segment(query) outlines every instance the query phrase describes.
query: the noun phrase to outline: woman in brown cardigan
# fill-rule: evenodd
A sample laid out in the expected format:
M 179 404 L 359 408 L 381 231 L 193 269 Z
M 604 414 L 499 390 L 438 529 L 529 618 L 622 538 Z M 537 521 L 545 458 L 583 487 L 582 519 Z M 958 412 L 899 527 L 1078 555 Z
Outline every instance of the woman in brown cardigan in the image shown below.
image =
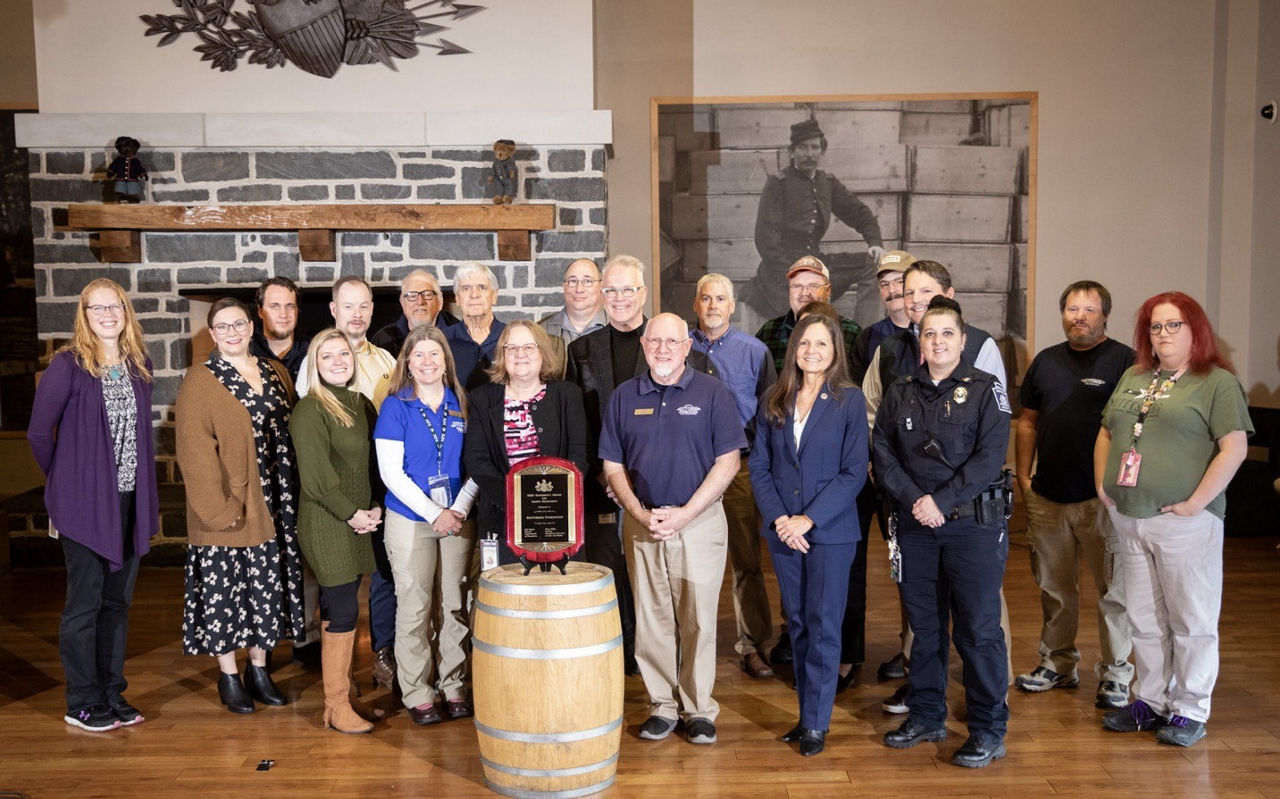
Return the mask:
M 294 397 L 289 373 L 275 360 L 254 358 L 247 350 L 253 332 L 248 309 L 236 299 L 224 298 L 212 304 L 207 323 L 216 348 L 205 362 L 191 367 L 184 378 L 175 406 L 177 457 L 186 489 L 189 548 L 185 571 L 184 653 L 215 655 L 221 671 L 218 687 L 220 699 L 232 713 L 253 713 L 254 701 L 281 706 L 287 701 L 274 685 L 266 669 L 267 655 L 280 638 L 298 638 L 303 634 L 302 582 L 296 530 L 296 480 L 288 424 Z M 249 649 L 244 682 L 239 677 L 235 651 Z

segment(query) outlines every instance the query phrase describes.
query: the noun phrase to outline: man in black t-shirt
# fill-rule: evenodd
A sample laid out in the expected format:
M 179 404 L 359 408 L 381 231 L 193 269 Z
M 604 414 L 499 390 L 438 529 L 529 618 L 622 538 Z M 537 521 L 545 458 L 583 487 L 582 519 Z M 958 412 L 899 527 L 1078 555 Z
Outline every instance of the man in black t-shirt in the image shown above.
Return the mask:
M 1096 707 L 1119 708 L 1126 706 L 1133 669 L 1128 659 L 1132 647 L 1119 565 L 1115 559 L 1114 531 L 1095 491 L 1092 454 L 1103 408 L 1122 374 L 1134 363 L 1134 350 L 1105 336 L 1112 298 L 1105 287 L 1093 281 L 1079 281 L 1065 288 L 1059 301 L 1066 341 L 1041 351 L 1029 366 L 1020 391 L 1023 412 L 1018 421 L 1015 442 L 1017 474 L 1026 509 L 1032 571 L 1042 596 L 1043 623 L 1039 648 L 1040 663 L 1033 670 L 1016 678 L 1015 685 L 1026 692 L 1044 692 L 1056 687 L 1073 687 L 1079 683 L 1076 666 L 1081 657 L 1075 643 L 1079 617 L 1078 573 L 1082 564 L 1087 567 L 1097 588 L 1101 652 Z

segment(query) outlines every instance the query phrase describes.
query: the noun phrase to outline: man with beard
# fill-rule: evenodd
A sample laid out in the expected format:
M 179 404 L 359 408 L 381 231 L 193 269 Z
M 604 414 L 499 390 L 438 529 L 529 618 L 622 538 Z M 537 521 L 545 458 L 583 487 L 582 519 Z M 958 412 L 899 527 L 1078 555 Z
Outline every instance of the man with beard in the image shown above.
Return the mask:
M 263 282 L 257 290 L 255 299 L 261 326 L 260 331 L 256 331 L 251 341 L 250 350 L 255 356 L 275 359 L 283 363 L 296 383 L 300 366 L 306 356 L 310 338 L 298 336 L 296 329 L 299 317 L 298 289 L 292 280 L 285 277 L 274 277 Z
M 600 436 L 599 454 L 611 490 L 624 511 L 623 531 L 628 565 L 632 573 L 636 620 L 636 659 L 650 699 L 650 715 L 638 733 L 645 740 L 663 740 L 682 719 L 690 743 L 713 744 L 717 736 L 714 724 L 719 708 L 712 696 L 716 667 L 715 649 L 718 602 L 727 552 L 727 525 L 721 496 L 739 469 L 739 452 L 748 445 L 734 397 L 723 382 L 685 365 L 692 346 L 685 321 L 670 313 L 657 315 L 646 326 L 642 343 L 648 371 L 619 385 L 609 401 Z
M 761 262 L 756 279 L 746 287 L 743 299 L 767 318 L 785 312 L 789 298 L 783 294 L 784 276 L 799 257 L 805 255 L 818 256 L 830 266 L 832 287 L 830 294 L 832 303 L 852 287 L 857 290 L 857 302 L 854 317 L 860 324 L 878 315 L 878 299 L 874 287 L 874 267 L 884 252 L 880 228 L 874 214 L 834 176 L 817 168 L 829 145 L 817 121 L 810 119 L 792 125 L 788 152 L 792 163 L 779 173 L 768 178 L 760 198 L 754 235 Z M 830 225 L 833 216 L 861 234 L 868 245 L 868 253 L 821 253 L 820 244 Z
M 1102 411 L 1122 374 L 1134 363 L 1133 349 L 1106 336 L 1106 324 L 1112 306 L 1109 291 L 1097 282 L 1086 280 L 1073 283 L 1062 292 L 1059 304 L 1066 341 L 1042 350 L 1032 361 L 1021 388 L 1022 413 L 1017 423 L 1015 442 L 1017 475 L 1027 514 L 1032 571 L 1042 596 L 1043 621 L 1039 647 L 1040 665 L 1015 679 L 1015 686 L 1027 692 L 1045 692 L 1054 688 L 1078 685 L 1076 636 L 1079 618 L 1079 571 L 1086 565 L 1097 589 L 1101 663 L 1095 705 L 1100 708 L 1124 708 L 1134 667 L 1128 662 L 1132 644 L 1114 530 L 1096 494 L 1093 478 L 1093 446 L 1102 418 Z
M 409 272 L 401 281 L 400 305 L 402 309 L 402 316 L 394 323 L 381 328 L 370 337 L 372 343 L 394 355 L 398 355 L 405 339 L 411 330 L 425 324 L 434 324 L 440 329 L 457 322 L 456 318 L 443 309 L 443 296 L 438 282 L 432 273 L 420 268 Z

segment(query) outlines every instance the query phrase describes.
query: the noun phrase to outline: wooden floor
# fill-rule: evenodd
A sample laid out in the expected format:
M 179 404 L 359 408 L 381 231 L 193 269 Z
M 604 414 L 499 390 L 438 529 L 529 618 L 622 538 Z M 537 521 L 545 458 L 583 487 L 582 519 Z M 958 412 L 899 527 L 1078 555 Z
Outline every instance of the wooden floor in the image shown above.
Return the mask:
M 952 719 L 950 740 L 899 752 L 882 747 L 878 738 L 901 720 L 880 711 L 880 702 L 898 683 L 876 683 L 873 669 L 896 648 L 897 604 L 885 573 L 883 543 L 873 534 L 866 680 L 837 698 L 827 752 L 807 760 L 774 739 L 797 719 L 795 696 L 781 679 L 754 681 L 739 670 L 731 647 L 732 609 L 726 593 L 721 605 L 717 698 L 722 706 L 717 745 L 696 747 L 674 736 L 658 744 L 639 741 L 635 730 L 646 714 L 640 680 L 628 677 L 626 704 L 629 725 L 624 733 L 617 783 L 607 797 L 699 797 L 986 796 L 1280 796 L 1280 558 L 1275 539 L 1228 539 L 1221 635 L 1222 665 L 1207 739 L 1189 750 L 1159 745 L 1149 733 L 1122 735 L 1103 731 L 1092 703 L 1095 678 L 1086 667 L 1097 658 L 1095 613 L 1087 606 L 1083 616 L 1081 688 L 1036 695 L 1012 691 L 1008 757 L 981 771 L 953 768 L 948 757 L 964 741 L 964 726 Z M 318 673 L 284 664 L 274 676 L 293 703 L 246 716 L 229 715 L 217 703 L 213 659 L 180 655 L 182 574 L 175 569 L 144 569 L 138 583 L 129 641 L 128 696 L 149 718 L 143 725 L 104 734 L 80 732 L 63 724 L 63 690 L 56 638 L 64 579 L 58 570 L 16 572 L 0 578 L 0 796 L 281 796 L 324 795 L 486 797 L 473 727 L 466 721 L 416 729 L 390 696 L 366 690 L 365 698 L 389 714 L 370 736 L 344 736 L 319 728 L 322 699 Z M 1014 626 L 1014 664 L 1019 672 L 1034 666 L 1040 609 L 1024 546 L 1013 547 L 1005 586 Z M 958 666 L 953 657 L 951 697 L 953 711 L 963 709 Z M 368 685 L 367 639 L 362 637 L 358 676 Z M 276 761 L 268 772 L 255 769 L 264 758 Z

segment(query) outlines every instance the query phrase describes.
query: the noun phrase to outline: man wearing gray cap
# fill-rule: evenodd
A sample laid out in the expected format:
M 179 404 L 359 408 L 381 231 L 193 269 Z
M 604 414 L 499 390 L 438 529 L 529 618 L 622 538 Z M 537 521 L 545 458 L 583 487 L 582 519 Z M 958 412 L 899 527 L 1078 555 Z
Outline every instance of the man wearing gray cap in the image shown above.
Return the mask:
M 779 173 L 769 177 L 761 194 L 755 229 L 755 243 L 762 260 L 755 281 L 747 285 L 742 298 L 765 317 L 773 317 L 786 312 L 789 300 L 781 288 L 785 285 L 784 277 L 792 264 L 803 255 L 817 256 L 828 264 L 831 274 L 833 302 L 852 287 L 857 289 L 856 321 L 863 324 L 880 316 L 880 299 L 875 287 L 875 270 L 884 251 L 880 229 L 874 214 L 833 175 L 817 168 L 829 145 L 817 121 L 810 119 L 792 125 L 788 152 L 792 163 Z M 833 216 L 851 227 L 863 236 L 869 248 L 867 253 L 821 253 L 819 245 L 830 225 Z

